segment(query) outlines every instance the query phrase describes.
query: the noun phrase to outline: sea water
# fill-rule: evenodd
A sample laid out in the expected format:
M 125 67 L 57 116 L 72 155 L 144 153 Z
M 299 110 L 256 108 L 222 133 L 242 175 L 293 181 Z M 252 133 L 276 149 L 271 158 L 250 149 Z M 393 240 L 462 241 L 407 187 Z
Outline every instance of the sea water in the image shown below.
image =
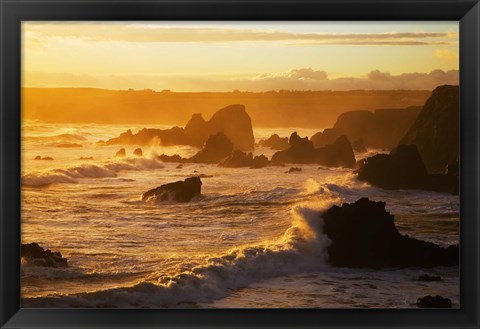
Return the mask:
M 440 295 L 452 299 L 453 307 L 459 307 L 459 267 L 423 269 L 418 268 L 381 270 L 336 268 L 326 262 L 326 249 L 331 241 L 322 233 L 321 212 L 333 205 L 356 201 L 360 196 L 386 202 L 386 209 L 395 216 L 395 223 L 401 233 L 445 246 L 459 242 L 459 197 L 447 194 L 414 190 L 386 191 L 358 181 L 350 169 L 320 167 L 316 165 L 293 165 L 302 168 L 301 172 L 286 173 L 290 166 L 276 166 L 257 169 L 241 168 L 223 168 L 216 165 L 163 163 L 156 158 L 160 154 L 191 156 L 199 150 L 189 146 L 163 147 L 159 141 L 142 147 L 143 157 L 133 156 L 134 145 L 105 146 L 96 142 L 115 137 L 130 128 L 134 133 L 144 126 L 84 124 L 54 124 L 27 121 L 22 129 L 22 243 L 36 242 L 68 258 L 68 267 L 48 268 L 22 261 L 21 291 L 23 307 L 120 307 L 125 308 L 218 307 L 365 308 L 414 308 L 416 299 L 428 295 Z M 192 176 L 201 176 L 202 195 L 187 203 L 141 201 L 141 194 L 162 184 L 182 180 Z M 286 128 L 253 129 L 256 141 L 276 133 L 284 137 L 296 130 L 301 136 L 312 136 L 317 130 Z M 443 277 L 440 282 L 419 282 L 418 276 L 426 273 Z M 275 151 L 257 147 L 253 154 L 264 154 L 270 158 Z M 127 158 L 116 158 L 114 154 L 122 147 L 126 149 Z M 368 154 L 356 154 L 357 159 L 380 152 L 372 149 Z M 34 160 L 36 156 L 53 158 L 53 160 Z

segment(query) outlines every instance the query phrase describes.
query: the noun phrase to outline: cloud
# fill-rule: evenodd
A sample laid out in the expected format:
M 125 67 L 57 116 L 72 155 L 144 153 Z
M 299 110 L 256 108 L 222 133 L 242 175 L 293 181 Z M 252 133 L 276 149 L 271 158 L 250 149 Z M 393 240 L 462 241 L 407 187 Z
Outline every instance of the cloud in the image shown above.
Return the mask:
M 435 52 L 435 56 L 445 62 L 450 63 L 458 62 L 459 56 L 458 51 L 449 50 L 445 49 L 436 49 Z
M 148 24 L 85 23 L 45 23 L 32 22 L 23 24 L 27 43 L 31 40 L 46 42 L 53 39 L 66 38 L 80 39 L 91 42 L 113 41 L 118 42 L 151 42 L 155 43 L 164 42 L 222 43 L 237 42 L 286 42 L 290 43 L 326 45 L 330 44 L 343 45 L 401 45 L 405 46 L 422 45 L 438 45 L 451 44 L 446 41 L 439 41 L 439 39 L 452 39 L 451 33 L 435 32 L 397 32 L 375 33 L 297 33 L 280 30 L 200 27 L 176 27 Z
M 110 75 L 106 76 L 79 75 L 64 73 L 52 73 L 30 72 L 25 75 L 25 87 L 90 87 L 112 89 L 152 89 L 157 90 L 170 89 L 176 91 L 229 91 L 237 89 L 244 91 L 262 92 L 272 90 L 354 90 L 358 89 L 373 90 L 432 90 L 438 86 L 446 84 L 459 85 L 459 70 L 446 71 L 440 70 L 435 70 L 429 73 L 406 73 L 395 75 L 377 70 L 371 71 L 363 77 L 346 77 L 329 79 L 327 72 L 310 68 L 299 68 L 287 72 L 275 74 L 260 74 L 247 77 L 234 77 L 222 75 L 214 76 L 145 75 L 127 76 Z

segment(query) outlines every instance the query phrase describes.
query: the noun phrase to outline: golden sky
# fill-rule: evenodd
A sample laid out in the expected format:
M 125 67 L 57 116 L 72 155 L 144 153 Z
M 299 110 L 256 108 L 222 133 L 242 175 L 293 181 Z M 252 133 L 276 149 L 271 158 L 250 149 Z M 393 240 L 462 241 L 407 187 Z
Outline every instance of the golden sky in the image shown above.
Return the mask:
M 396 89 L 432 89 L 441 84 L 458 84 L 459 51 L 458 22 L 23 22 L 23 87 L 90 87 L 110 89 L 145 89 L 183 91 L 262 91 L 286 89 L 305 90 Z

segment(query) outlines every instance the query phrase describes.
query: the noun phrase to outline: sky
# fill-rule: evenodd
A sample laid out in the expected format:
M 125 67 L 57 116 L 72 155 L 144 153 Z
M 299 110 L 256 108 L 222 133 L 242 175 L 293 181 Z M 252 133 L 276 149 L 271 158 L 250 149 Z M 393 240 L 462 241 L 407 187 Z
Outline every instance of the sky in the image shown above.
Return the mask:
M 204 22 L 22 22 L 22 83 L 24 87 L 89 87 L 109 89 L 138 89 L 169 90 L 182 92 L 195 91 L 256 91 L 283 90 L 419 89 L 430 90 L 441 84 L 458 84 L 459 50 L 459 22 Z

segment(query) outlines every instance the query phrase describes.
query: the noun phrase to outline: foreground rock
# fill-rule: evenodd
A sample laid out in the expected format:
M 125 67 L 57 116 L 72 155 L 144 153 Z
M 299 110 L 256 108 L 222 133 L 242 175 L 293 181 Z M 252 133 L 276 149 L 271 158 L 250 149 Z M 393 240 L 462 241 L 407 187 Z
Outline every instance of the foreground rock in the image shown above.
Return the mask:
M 366 181 L 375 186 L 390 190 L 395 189 L 419 189 L 458 194 L 459 183 L 458 182 L 459 175 L 458 170 L 458 164 L 452 164 L 448 166 L 444 174 L 437 174 L 429 175 L 416 146 L 414 145 L 401 145 L 387 154 L 378 154 L 372 157 L 366 158 L 359 163 L 360 167 L 356 172 L 359 180 Z
M 219 164 L 220 167 L 237 168 L 243 167 L 260 168 L 265 167 L 269 162 L 268 158 L 263 155 L 253 157 L 252 153 L 243 152 L 239 150 L 234 150 L 231 155 L 222 160 Z
M 446 85 L 438 87 L 433 91 L 431 96 L 424 105 L 422 110 L 415 121 L 399 143 L 402 144 L 413 144 L 417 146 L 422 157 L 429 172 L 440 171 L 444 169 L 446 165 L 458 161 L 459 157 L 459 87 Z
M 201 114 L 194 114 L 184 128 L 176 127 L 164 130 L 160 129 L 149 129 L 145 128 L 134 134 L 129 130 L 109 140 L 104 144 L 109 145 L 119 144 L 124 145 L 141 145 L 160 144 L 165 146 L 174 145 L 190 145 L 199 147 L 203 146 L 209 137 L 220 132 L 224 134 L 233 144 L 235 148 L 244 151 L 253 149 L 254 145 L 254 141 L 253 130 L 251 120 L 243 105 L 235 104 L 221 109 L 214 114 L 209 121 L 205 121 Z
M 25 259 L 29 262 L 31 262 L 35 265 L 39 266 L 52 267 L 63 267 L 67 266 L 67 258 L 62 257 L 61 252 L 53 252 L 49 249 L 45 250 L 39 244 L 35 243 L 30 243 L 28 244 L 21 244 L 21 257 Z
M 289 148 L 286 150 L 276 152 L 272 157 L 271 161 L 274 163 L 290 163 L 313 164 L 313 163 L 331 167 L 345 167 L 352 168 L 355 164 L 355 159 L 352 147 L 349 141 L 343 136 L 337 139 L 333 144 L 329 144 L 321 148 L 315 148 L 312 142 L 307 137 L 303 138 L 299 137 L 295 131 L 290 137 L 289 142 Z
M 292 167 L 287 171 L 284 173 L 291 173 L 298 172 L 302 171 L 302 168 L 298 167 Z
M 264 147 L 268 147 L 273 150 L 284 150 L 288 148 L 289 146 L 289 139 L 286 137 L 281 138 L 278 134 L 274 134 L 265 140 L 260 140 L 259 145 Z
M 341 207 L 337 206 L 332 207 L 322 214 L 324 222 L 323 231 L 331 241 L 331 245 L 327 248 L 329 262 L 335 266 L 356 268 L 415 267 L 456 266 L 459 262 L 459 248 L 457 244 L 444 248 L 432 243 L 412 238 L 407 235 L 401 235 L 394 223 L 394 216 L 385 211 L 385 203 L 371 201 L 367 198 L 362 198 L 353 203 L 344 203 Z
M 142 201 L 148 201 L 152 200 L 155 201 L 166 201 L 187 202 L 191 201 L 195 197 L 200 195 L 202 183 L 200 177 L 196 176 L 194 177 L 188 178 L 183 181 L 179 181 L 162 185 L 154 189 L 152 189 L 142 194 Z
M 451 308 L 452 304 L 451 300 L 447 298 L 443 298 L 442 296 L 425 296 L 417 299 L 416 305 L 420 308 Z

